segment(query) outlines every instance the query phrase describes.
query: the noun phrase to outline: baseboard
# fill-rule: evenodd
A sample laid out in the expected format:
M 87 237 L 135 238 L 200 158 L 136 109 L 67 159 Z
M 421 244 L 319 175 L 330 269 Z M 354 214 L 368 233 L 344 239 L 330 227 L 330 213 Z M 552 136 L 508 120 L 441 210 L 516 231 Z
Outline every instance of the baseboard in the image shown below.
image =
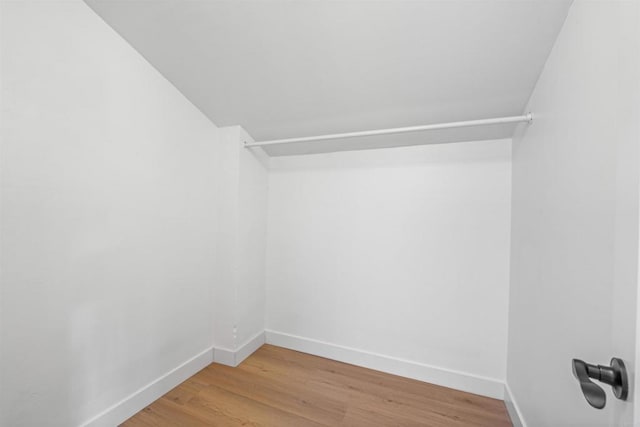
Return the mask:
M 242 344 L 236 352 L 236 366 L 238 365 L 262 346 L 265 342 L 265 331 L 262 331 L 257 334 Z
M 84 423 L 82 427 L 111 427 L 120 424 L 175 387 L 213 362 L 234 366 L 238 365 L 266 342 L 275 345 L 347 363 L 472 393 L 499 399 L 504 399 L 510 416 L 515 427 L 527 427 L 517 404 L 508 386 L 498 380 L 374 353 L 275 331 L 268 330 L 259 333 L 249 339 L 236 350 L 217 348 L 208 348 Z
M 102 412 L 91 419 L 82 424 L 83 427 L 112 427 L 120 424 L 175 387 L 213 362 L 214 358 L 214 348 L 209 348 L 178 366 Z
M 237 366 L 235 362 L 235 351 L 223 348 L 216 347 L 214 351 L 214 362 L 225 365 L 234 367 Z
M 220 348 L 216 348 L 214 354 L 214 362 L 234 367 L 238 366 L 243 361 L 265 343 L 265 332 L 262 331 L 250 338 L 242 344 L 236 350 L 232 350 Z
M 512 393 L 508 383 L 505 383 L 505 396 L 504 401 L 509 415 L 512 423 L 514 427 L 528 427 L 525 421 L 521 411 Z
M 325 342 L 275 331 L 265 330 L 266 343 L 343 362 L 426 382 L 497 399 L 503 399 L 505 387 L 501 380 L 484 377 L 472 374 L 424 364 Z

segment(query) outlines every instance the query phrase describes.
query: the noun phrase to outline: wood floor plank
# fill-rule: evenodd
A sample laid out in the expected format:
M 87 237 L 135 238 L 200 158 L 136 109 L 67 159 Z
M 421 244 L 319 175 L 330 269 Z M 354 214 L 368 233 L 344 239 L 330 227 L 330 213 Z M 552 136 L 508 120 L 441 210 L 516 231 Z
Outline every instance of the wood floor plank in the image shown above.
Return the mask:
M 287 427 L 285 426 L 305 426 L 316 427 L 324 425 L 303 417 L 260 402 L 250 398 L 233 393 L 216 386 L 212 385 L 202 391 L 197 399 L 202 406 L 233 419 L 238 421 L 243 425 L 252 425 L 259 426 L 270 425 Z M 192 404 L 193 400 L 188 403 Z
M 266 351 L 244 365 L 246 369 L 257 368 L 261 370 L 269 369 L 272 376 L 285 377 L 289 375 L 300 378 L 310 375 L 305 379 L 313 389 L 323 389 L 328 395 L 346 392 L 349 398 L 369 399 L 373 397 L 379 398 L 379 402 L 383 407 L 386 403 L 401 402 L 417 408 L 422 407 L 430 411 L 453 412 L 464 419 L 472 419 L 477 415 L 483 413 L 495 414 L 496 426 L 503 417 L 504 406 L 502 402 L 467 393 L 452 393 L 451 389 L 363 368 L 300 353 L 288 355 L 288 360 L 278 359 L 265 362 L 265 357 L 269 357 L 270 352 Z M 321 371 L 320 375 L 311 375 L 315 371 Z
M 345 402 L 332 396 L 328 396 L 309 387 L 305 384 L 257 375 L 246 371 L 243 367 L 235 368 L 224 367 L 227 369 L 207 369 L 202 372 L 202 376 L 218 387 L 275 408 L 325 424 L 338 424 L 343 417 L 345 412 Z
M 430 426 L 435 427 L 458 426 L 496 427 L 511 426 L 503 401 L 501 401 L 342 363 L 269 345 L 265 345 L 236 368 L 215 364 L 210 365 L 125 422 L 124 427 L 175 426 L 364 426 Z

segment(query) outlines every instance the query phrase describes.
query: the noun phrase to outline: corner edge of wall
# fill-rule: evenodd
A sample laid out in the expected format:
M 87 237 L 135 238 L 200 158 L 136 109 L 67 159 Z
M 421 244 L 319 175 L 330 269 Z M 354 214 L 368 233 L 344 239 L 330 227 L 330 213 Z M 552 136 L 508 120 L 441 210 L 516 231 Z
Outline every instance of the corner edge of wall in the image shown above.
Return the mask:
M 516 401 L 514 396 L 507 382 L 505 382 L 504 400 L 507 411 L 512 423 L 514 427 L 528 427 L 525 421 L 519 406 Z
M 240 345 L 236 350 L 232 350 L 220 348 L 215 348 L 214 353 L 213 361 L 227 366 L 236 367 L 263 345 L 265 342 L 265 331 L 260 331 Z

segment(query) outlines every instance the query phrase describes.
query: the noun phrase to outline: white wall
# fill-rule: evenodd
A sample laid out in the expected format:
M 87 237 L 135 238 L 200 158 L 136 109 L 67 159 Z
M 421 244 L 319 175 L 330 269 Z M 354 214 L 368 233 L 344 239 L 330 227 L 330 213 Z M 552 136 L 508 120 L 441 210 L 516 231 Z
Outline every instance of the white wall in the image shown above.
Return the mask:
M 571 358 L 580 358 L 588 362 L 606 364 L 612 356 L 623 357 L 633 375 L 634 370 L 638 245 L 638 182 L 640 127 L 640 94 L 638 78 L 640 74 L 640 2 L 599 2 L 575 1 L 526 109 L 535 112 L 535 122 L 514 140 L 513 165 L 512 249 L 507 383 L 526 423 L 531 427 L 632 425 L 632 406 L 614 398 L 609 389 L 607 407 L 601 412 L 588 406 L 571 371 Z
M 212 345 L 212 287 L 216 279 L 215 262 L 217 199 L 215 190 L 218 129 L 82 2 L 2 2 L 2 114 L 3 128 L 1 152 L 1 299 L 0 424 L 4 426 L 74 426 L 85 421 Z
M 241 346 L 258 334 L 263 333 L 265 327 L 266 283 L 266 250 L 267 228 L 268 173 L 267 169 L 268 159 L 260 147 L 248 150 L 244 146 L 244 141 L 253 142 L 252 138 L 241 128 L 239 128 L 239 212 L 240 226 L 238 231 L 239 247 L 238 259 L 239 271 L 239 284 L 237 296 L 238 309 L 237 346 Z
M 501 391 L 487 393 L 500 396 L 506 368 L 506 352 L 510 211 L 510 140 L 490 141 L 272 158 L 269 180 L 269 200 L 267 258 L 267 329 L 271 331 L 267 336 L 294 335 L 275 340 L 279 343 L 300 337 L 494 380 Z M 439 381 L 428 374 L 425 380 Z M 484 393 L 483 388 L 471 390 Z
M 225 286 L 217 286 L 215 291 L 214 322 L 215 347 L 232 354 L 238 350 L 252 338 L 264 332 L 265 304 L 265 277 L 267 190 L 268 181 L 266 156 L 260 148 L 248 150 L 244 147 L 244 141 L 253 141 L 249 135 L 239 126 L 221 128 L 220 149 L 220 179 L 221 198 L 224 202 L 219 205 L 219 227 L 221 236 L 218 260 L 219 280 Z M 222 356 L 219 361 L 233 365 L 237 363 L 233 356 L 229 359 Z

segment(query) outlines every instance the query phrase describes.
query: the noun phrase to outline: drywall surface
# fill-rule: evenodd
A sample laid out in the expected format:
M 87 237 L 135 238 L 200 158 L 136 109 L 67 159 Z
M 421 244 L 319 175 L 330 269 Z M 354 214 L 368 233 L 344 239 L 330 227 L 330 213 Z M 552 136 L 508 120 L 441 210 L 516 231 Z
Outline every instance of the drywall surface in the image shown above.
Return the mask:
M 588 405 L 571 370 L 571 358 L 579 358 L 591 363 L 607 364 L 612 356 L 621 357 L 634 373 L 638 243 L 638 194 L 639 88 L 638 83 L 640 46 L 638 2 L 574 2 L 568 17 L 531 98 L 528 109 L 535 114 L 534 124 L 514 138 L 511 277 L 507 382 L 527 425 L 536 427 L 555 426 L 605 426 L 632 425 L 632 404 L 615 399 L 607 386 L 607 407 L 599 412 Z
M 267 159 L 263 151 L 259 148 L 249 150 L 244 147 L 244 141 L 254 141 L 240 126 L 220 128 L 220 167 L 218 172 L 220 177 L 221 201 L 218 214 L 220 234 L 218 263 L 219 281 L 225 286 L 217 286 L 215 290 L 214 325 L 214 344 L 218 348 L 234 352 L 252 338 L 264 331 L 265 305 L 266 228 L 267 206 Z
M 267 257 L 267 336 L 284 334 L 357 350 L 500 381 L 505 379 L 506 355 L 510 212 L 510 139 L 479 142 L 270 158 Z
M 244 141 L 253 142 L 252 138 L 240 127 L 238 144 L 239 152 L 239 196 L 238 262 L 239 268 L 237 297 L 238 311 L 238 324 L 236 336 L 236 346 L 241 346 L 257 335 L 264 332 L 265 324 L 266 282 L 266 257 L 268 176 L 267 165 L 268 159 L 260 147 L 251 150 L 244 148 Z
M 215 261 L 217 200 L 215 189 L 218 129 L 82 2 L 66 1 L 44 2 L 2 2 L 2 58 L 1 235 L 1 299 L 0 424 L 4 426 L 77 426 L 212 346 L 212 285 L 216 282 Z

